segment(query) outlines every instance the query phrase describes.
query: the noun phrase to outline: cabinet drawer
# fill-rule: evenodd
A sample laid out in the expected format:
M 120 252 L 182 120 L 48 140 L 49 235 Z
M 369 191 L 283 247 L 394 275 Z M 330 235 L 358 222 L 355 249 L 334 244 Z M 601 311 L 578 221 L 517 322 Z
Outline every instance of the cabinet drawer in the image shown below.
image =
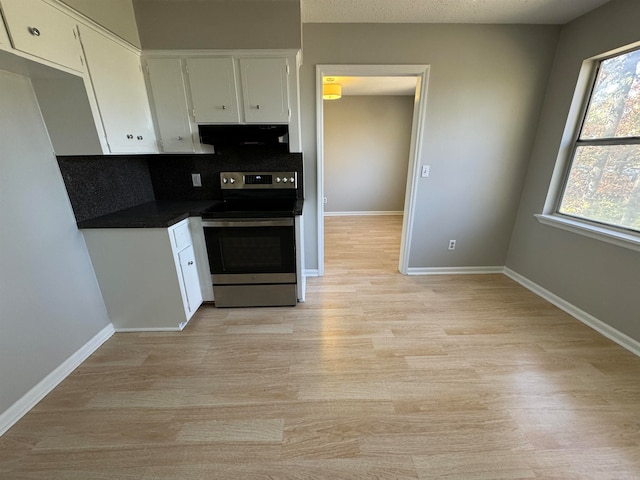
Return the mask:
M 188 221 L 172 229 L 172 235 L 174 244 L 177 252 L 192 244 L 192 242 L 189 230 Z
M 1 5 L 12 43 L 15 49 L 79 71 L 84 70 L 81 58 L 81 49 L 74 20 L 61 11 L 39 0 L 2 0 Z

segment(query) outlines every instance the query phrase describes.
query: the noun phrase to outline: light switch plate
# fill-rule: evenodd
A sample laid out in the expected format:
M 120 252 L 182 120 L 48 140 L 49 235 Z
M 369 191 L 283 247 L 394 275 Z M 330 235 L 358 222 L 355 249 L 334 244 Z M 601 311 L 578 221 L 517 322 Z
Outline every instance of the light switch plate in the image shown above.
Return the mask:
M 192 176 L 192 182 L 194 187 L 200 187 L 202 186 L 201 179 L 201 175 L 198 173 L 194 173 L 190 176 Z
M 429 177 L 430 171 L 430 165 L 424 165 L 422 166 L 422 170 L 421 177 L 425 178 L 428 177 Z

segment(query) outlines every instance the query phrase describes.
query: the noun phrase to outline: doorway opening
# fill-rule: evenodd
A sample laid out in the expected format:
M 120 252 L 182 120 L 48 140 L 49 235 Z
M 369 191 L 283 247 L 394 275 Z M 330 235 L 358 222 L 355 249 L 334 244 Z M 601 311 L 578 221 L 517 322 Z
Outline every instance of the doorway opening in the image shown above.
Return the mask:
M 324 275 L 325 247 L 324 243 L 325 233 L 324 217 L 325 213 L 324 199 L 325 195 L 325 137 L 323 89 L 324 79 L 328 77 L 337 78 L 345 77 L 368 78 L 373 77 L 381 79 L 383 83 L 391 83 L 402 78 L 410 78 L 414 83 L 415 87 L 409 151 L 409 157 L 407 171 L 402 173 L 406 176 L 406 182 L 402 215 L 402 230 L 400 244 L 398 264 L 398 270 L 403 274 L 407 273 L 416 189 L 419 170 L 420 166 L 421 134 L 426 112 L 426 97 L 428 82 L 429 66 L 425 65 L 318 65 L 316 69 L 317 155 L 317 192 L 318 272 L 320 276 Z

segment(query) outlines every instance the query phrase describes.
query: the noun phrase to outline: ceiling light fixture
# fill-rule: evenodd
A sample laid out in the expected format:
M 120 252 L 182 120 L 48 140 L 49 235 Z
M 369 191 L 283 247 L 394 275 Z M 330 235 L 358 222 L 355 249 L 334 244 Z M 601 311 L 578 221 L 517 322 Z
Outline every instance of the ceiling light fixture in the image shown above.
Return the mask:
M 341 84 L 337 83 L 324 83 L 323 86 L 323 100 L 333 100 L 341 98 L 342 94 L 341 89 Z

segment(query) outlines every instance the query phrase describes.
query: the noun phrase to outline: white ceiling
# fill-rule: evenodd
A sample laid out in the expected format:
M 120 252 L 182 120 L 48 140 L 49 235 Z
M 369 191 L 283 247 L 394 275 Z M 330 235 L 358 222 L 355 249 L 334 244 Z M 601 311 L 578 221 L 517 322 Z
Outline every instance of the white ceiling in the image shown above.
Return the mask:
M 489 24 L 564 24 L 608 2 L 610 0 L 301 0 L 302 23 L 466 23 Z
M 302 23 L 471 23 L 494 24 L 564 24 L 606 3 L 611 0 L 301 0 Z M 342 84 L 343 96 L 356 95 L 414 95 L 416 83 L 415 77 L 335 77 L 335 82 Z
M 417 77 L 378 77 L 374 76 L 366 77 L 343 77 L 338 76 L 334 77 L 324 77 L 324 83 L 338 83 L 342 85 L 342 96 L 363 95 L 409 95 L 413 96 L 415 92 Z
M 610 1 L 611 0 L 226 0 L 233 2 L 260 1 L 282 1 L 299 2 L 301 6 L 302 23 L 464 23 L 487 24 L 564 24 Z M 221 0 L 145 0 L 161 2 L 186 2 L 219 1 Z
M 483 24 L 564 24 L 610 1 L 611 0 L 276 0 L 285 1 L 300 2 L 302 23 L 460 23 Z M 415 95 L 416 77 L 336 77 L 336 82 L 342 84 L 344 95 Z M 208 0 L 154 0 L 158 1 L 210 1 Z M 237 2 L 258 0 L 228 0 Z

